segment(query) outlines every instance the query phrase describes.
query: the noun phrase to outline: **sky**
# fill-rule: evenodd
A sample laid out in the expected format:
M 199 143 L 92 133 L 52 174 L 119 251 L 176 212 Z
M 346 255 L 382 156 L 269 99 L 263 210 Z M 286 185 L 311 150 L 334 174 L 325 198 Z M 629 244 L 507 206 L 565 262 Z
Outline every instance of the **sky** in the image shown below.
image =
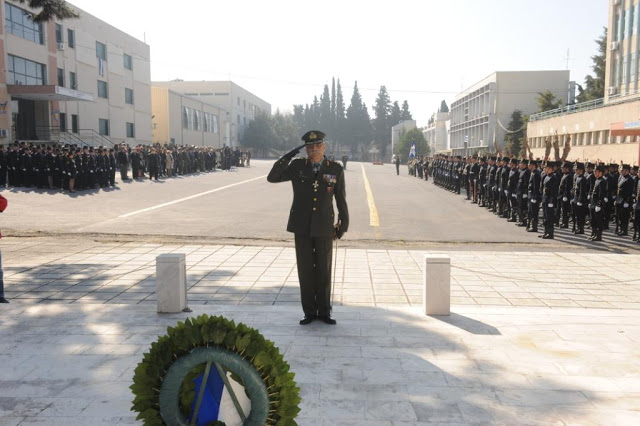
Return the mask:
M 392 101 L 407 101 L 418 126 L 424 126 L 443 100 L 450 106 L 457 94 L 496 71 L 543 70 L 571 70 L 571 79 L 581 84 L 587 74 L 593 74 L 591 56 L 597 53 L 596 39 L 601 36 L 607 24 L 608 0 L 399 0 L 380 2 L 345 0 L 306 1 L 302 0 L 247 0 L 241 1 L 183 0 L 179 2 L 166 0 L 74 0 L 69 3 L 151 45 L 151 81 L 173 80 L 231 80 L 270 103 L 273 111 L 291 112 L 294 104 L 310 104 L 315 96 L 321 96 L 325 83 L 331 85 L 332 76 L 340 80 L 347 107 L 356 80 L 364 101 L 371 110 L 381 85 L 386 86 Z

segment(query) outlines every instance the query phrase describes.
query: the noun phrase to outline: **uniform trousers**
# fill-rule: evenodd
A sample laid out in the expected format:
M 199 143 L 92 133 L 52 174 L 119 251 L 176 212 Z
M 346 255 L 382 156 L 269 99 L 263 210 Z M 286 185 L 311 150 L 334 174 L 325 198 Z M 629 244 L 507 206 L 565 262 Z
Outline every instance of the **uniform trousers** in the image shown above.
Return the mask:
M 300 286 L 302 307 L 305 316 L 329 316 L 331 312 L 331 276 L 333 241 L 332 237 L 312 237 L 295 233 L 295 244 L 298 274 Z

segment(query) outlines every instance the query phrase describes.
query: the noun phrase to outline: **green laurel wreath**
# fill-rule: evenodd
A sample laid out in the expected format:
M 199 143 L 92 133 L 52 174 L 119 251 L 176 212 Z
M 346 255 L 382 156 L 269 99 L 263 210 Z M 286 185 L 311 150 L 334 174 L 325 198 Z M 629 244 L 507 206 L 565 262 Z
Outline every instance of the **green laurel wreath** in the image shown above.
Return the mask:
M 142 420 L 145 425 L 164 425 L 160 403 L 160 390 L 167 372 L 178 359 L 185 357 L 197 348 L 219 348 L 238 355 L 249 363 L 261 376 L 268 393 L 269 404 L 266 424 L 282 426 L 296 425 L 295 418 L 300 410 L 298 406 L 300 402 L 299 390 L 294 379 L 295 374 L 289 371 L 290 367 L 273 343 L 265 338 L 255 329 L 220 316 L 209 316 L 205 314 L 193 319 L 189 318 L 173 327 L 168 327 L 167 334 L 159 337 L 157 341 L 152 343 L 149 351 L 143 355 L 143 359 L 137 366 L 134 373 L 133 383 L 130 387 L 134 396 L 132 411 L 138 412 L 137 420 Z M 183 379 L 179 397 L 179 409 L 185 417 L 189 415 L 192 404 L 196 396 L 193 380 L 204 372 L 205 364 L 200 364 L 189 371 Z M 232 370 L 231 375 L 232 379 L 242 384 L 242 380 Z M 215 424 L 223 425 L 222 421 Z

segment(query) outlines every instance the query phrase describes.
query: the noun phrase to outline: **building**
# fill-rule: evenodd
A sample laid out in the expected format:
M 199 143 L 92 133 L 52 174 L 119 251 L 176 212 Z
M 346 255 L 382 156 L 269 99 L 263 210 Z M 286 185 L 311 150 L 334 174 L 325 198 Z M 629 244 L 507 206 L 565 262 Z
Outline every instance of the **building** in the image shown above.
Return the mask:
M 225 110 L 207 103 L 199 99 L 190 97 L 163 87 L 152 86 L 152 103 L 153 143 L 184 145 L 205 146 L 219 148 L 223 147 L 225 134 L 222 130 L 226 128 L 226 121 L 228 117 Z
M 66 142 L 79 144 L 108 145 L 119 141 L 151 143 L 150 50 L 148 45 L 70 4 L 81 16 L 77 19 L 59 21 L 51 20 L 41 24 L 32 22 L 33 11 L 20 2 L 0 0 L 0 66 L 5 72 L 0 72 L 0 143 L 6 144 L 13 140 Z
M 570 138 L 571 150 L 567 159 L 577 160 L 640 164 L 640 95 L 639 91 L 640 79 L 640 0 L 607 0 L 609 4 L 608 13 L 608 30 L 609 44 L 606 55 L 605 90 L 603 98 L 532 115 L 527 130 L 528 141 L 534 157 L 545 158 L 545 139 L 557 133 L 561 144 Z
M 392 127 L 391 151 L 387 150 L 389 152 L 394 153 L 394 148 L 400 141 L 403 135 L 408 131 L 416 128 L 416 120 L 404 120 Z
M 455 102 L 451 105 L 450 114 L 451 119 L 449 140 L 452 153 L 459 155 L 471 154 L 483 150 L 494 150 L 494 140 L 502 150 L 505 145 L 505 132 L 513 112 L 516 108 L 526 115 L 536 112 L 538 108 L 537 101 L 539 94 L 548 90 L 565 104 L 573 102 L 574 86 L 569 80 L 569 70 L 559 71 L 521 71 L 495 72 L 456 96 Z
M 234 147 L 239 145 L 245 129 L 253 119 L 260 114 L 271 115 L 271 105 L 265 101 L 231 81 L 189 81 L 176 80 L 165 82 L 153 82 L 153 86 L 166 88 L 202 102 L 223 109 L 228 116 L 224 119 L 223 138 L 223 144 Z
M 430 151 L 432 155 L 434 154 L 448 152 L 449 148 L 450 112 L 441 112 L 440 110 L 434 114 L 432 118 L 423 132 L 425 139 L 430 147 Z

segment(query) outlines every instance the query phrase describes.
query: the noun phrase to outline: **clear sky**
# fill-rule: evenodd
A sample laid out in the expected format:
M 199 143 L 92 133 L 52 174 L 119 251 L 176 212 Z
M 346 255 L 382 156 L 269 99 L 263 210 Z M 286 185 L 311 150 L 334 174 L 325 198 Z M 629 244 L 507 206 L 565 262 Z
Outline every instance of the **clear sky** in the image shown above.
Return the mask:
M 401 0 L 378 2 L 358 0 L 331 0 L 317 1 L 293 0 L 227 0 L 223 1 L 201 0 L 170 1 L 166 0 L 76 0 L 71 3 L 139 39 L 144 40 L 151 46 L 151 80 L 232 80 L 271 104 L 274 110 L 291 111 L 293 104 L 311 103 L 333 76 L 340 79 L 347 106 L 356 80 L 366 103 L 371 108 L 381 85 L 387 86 L 393 102 L 407 100 L 414 118 L 423 127 L 444 98 L 450 106 L 457 93 L 496 71 L 567 69 L 567 50 L 572 80 L 583 83 L 585 75 L 592 73 L 590 57 L 596 53 L 595 39 L 599 37 L 607 23 L 607 0 Z

